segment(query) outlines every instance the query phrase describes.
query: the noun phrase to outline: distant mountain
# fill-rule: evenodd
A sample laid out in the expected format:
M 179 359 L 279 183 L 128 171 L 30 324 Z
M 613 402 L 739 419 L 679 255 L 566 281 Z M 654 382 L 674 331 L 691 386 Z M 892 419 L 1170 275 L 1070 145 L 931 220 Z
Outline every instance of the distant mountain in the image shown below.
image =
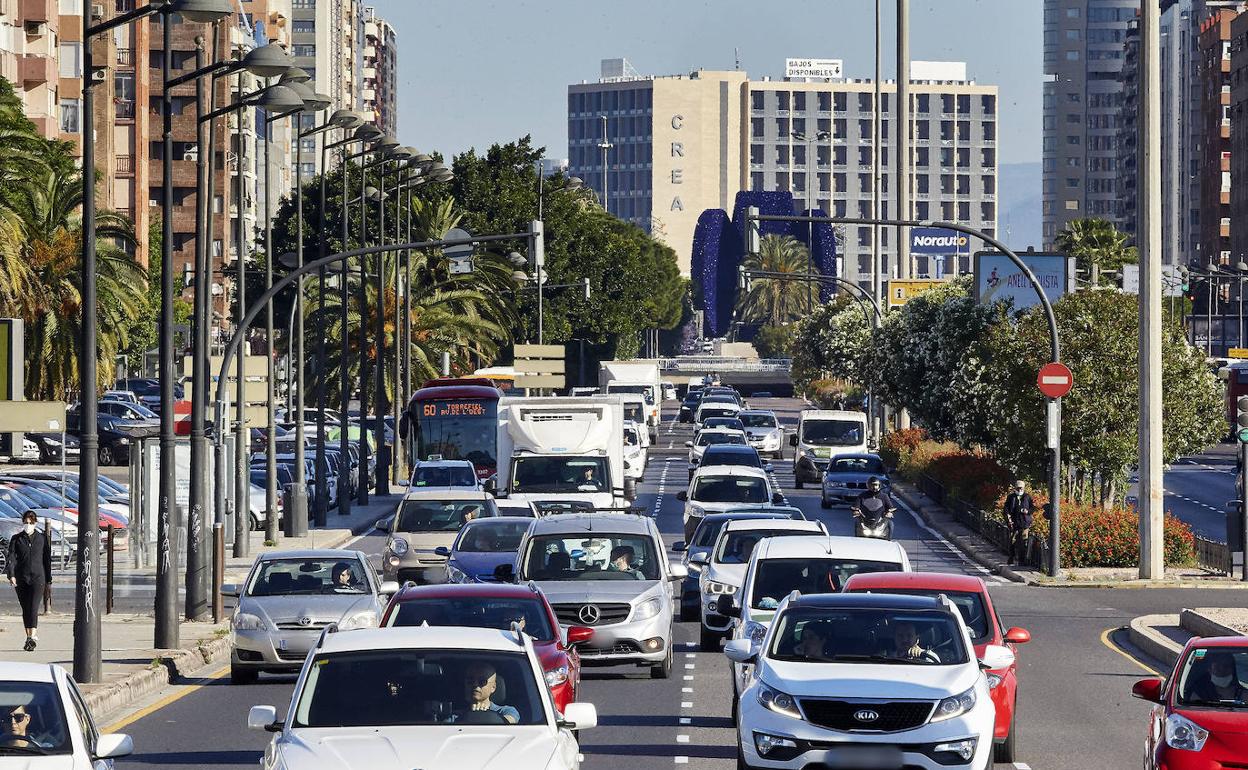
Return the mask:
M 1035 246 L 1038 250 L 1042 245 L 1042 218 L 1041 214 L 1042 184 L 1041 164 L 1037 162 L 1030 163 L 1001 164 L 999 168 L 998 191 L 998 237 L 1011 248 L 1024 249 L 1029 246 Z

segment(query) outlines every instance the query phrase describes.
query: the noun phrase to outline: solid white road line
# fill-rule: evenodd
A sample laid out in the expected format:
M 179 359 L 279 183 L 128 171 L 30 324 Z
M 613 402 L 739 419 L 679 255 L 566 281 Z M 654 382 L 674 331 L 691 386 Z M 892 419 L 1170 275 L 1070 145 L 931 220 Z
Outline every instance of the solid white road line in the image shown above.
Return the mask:
M 993 574 L 987 569 L 970 559 L 963 551 L 932 528 L 907 504 L 899 498 L 894 498 L 898 505 L 908 512 L 916 524 L 928 532 L 931 536 L 942 544 L 962 561 L 968 569 L 985 576 L 985 579 L 991 582 L 1000 584 L 1010 582 L 1005 579 Z

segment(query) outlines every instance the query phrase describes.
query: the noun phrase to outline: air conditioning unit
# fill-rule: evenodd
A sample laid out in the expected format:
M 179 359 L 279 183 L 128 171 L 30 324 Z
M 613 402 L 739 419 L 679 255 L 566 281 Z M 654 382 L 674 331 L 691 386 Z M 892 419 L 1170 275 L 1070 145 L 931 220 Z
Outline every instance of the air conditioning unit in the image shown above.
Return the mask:
M 184 151 L 182 158 L 183 161 L 198 161 L 198 155 L 197 148 L 192 147 Z
M 94 21 L 100 21 L 104 19 L 104 6 L 101 4 L 92 4 L 90 7 L 91 19 Z

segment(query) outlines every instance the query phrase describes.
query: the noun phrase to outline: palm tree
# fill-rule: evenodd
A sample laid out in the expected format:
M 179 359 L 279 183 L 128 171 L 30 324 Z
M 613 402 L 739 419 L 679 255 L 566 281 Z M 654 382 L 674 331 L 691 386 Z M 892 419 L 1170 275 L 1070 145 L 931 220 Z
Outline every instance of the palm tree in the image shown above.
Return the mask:
M 808 251 L 801 242 L 791 236 L 767 235 L 761 239 L 759 254 L 747 256 L 741 265 L 744 269 L 788 274 L 795 277 L 782 279 L 761 278 L 752 281 L 748 292 L 738 297 L 738 308 L 744 322 L 776 326 L 803 317 L 807 306 L 808 297 L 799 277 L 805 275 L 808 265 Z
M 1089 281 L 1094 285 L 1101 283 L 1103 277 L 1109 279 L 1108 273 L 1121 270 L 1123 265 L 1138 262 L 1136 247 L 1127 245 L 1128 236 L 1117 230 L 1112 223 L 1105 219 L 1088 218 L 1072 220 L 1057 236 L 1056 245 L 1061 252 L 1076 258 L 1076 269 L 1089 277 Z

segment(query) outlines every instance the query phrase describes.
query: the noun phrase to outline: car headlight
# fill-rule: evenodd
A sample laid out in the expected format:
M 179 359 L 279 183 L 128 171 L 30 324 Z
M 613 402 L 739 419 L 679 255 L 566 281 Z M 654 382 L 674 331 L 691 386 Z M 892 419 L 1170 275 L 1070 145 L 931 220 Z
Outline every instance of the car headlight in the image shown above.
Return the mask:
M 1178 713 L 1174 713 L 1167 717 L 1165 724 L 1165 741 L 1168 746 L 1175 749 L 1194 751 L 1201 751 L 1209 735 L 1208 731 L 1202 728 L 1189 719 Z
M 756 646 L 761 646 L 767 632 L 767 627 L 755 621 L 747 621 L 743 631 L 743 636 L 750 640 L 751 645 Z
M 339 630 L 347 630 L 377 626 L 378 616 L 376 612 L 372 610 L 366 611 L 358 612 L 346 618 L 338 623 Z
M 930 722 L 937 722 L 946 720 L 960 716 L 970 711 L 976 705 L 976 697 L 975 690 L 973 687 L 953 697 L 943 699 L 938 703 Z
M 389 549 L 397 556 L 402 556 L 409 552 L 409 544 L 405 539 L 396 537 L 392 539 L 389 545 Z
M 974 755 L 977 743 L 977 739 L 973 738 L 937 744 L 932 750 L 936 753 L 941 753 L 946 752 L 955 754 L 964 762 L 971 760 Z
M 989 673 L 986 677 L 989 688 L 994 689 L 1000 685 L 1003 680 L 1002 676 L 997 674 Z
M 739 587 L 713 580 L 708 580 L 706 588 L 707 593 L 712 595 L 729 594 L 735 594 Z
M 235 631 L 257 631 L 266 629 L 266 625 L 263 619 L 256 615 L 247 613 L 237 612 L 232 621 L 232 626 Z
M 796 702 L 792 696 L 772 688 L 759 681 L 757 689 L 757 697 L 759 704 L 777 713 L 798 719 L 802 718 Z
M 704 507 L 694 504 L 690 504 L 687 508 L 688 515 L 692 517 L 702 517 L 706 516 Z
M 564 664 L 552 669 L 545 670 L 544 677 L 547 685 L 552 688 L 567 682 L 569 675 L 569 669 L 568 665 Z
M 662 608 L 662 600 L 656 597 L 647 600 L 638 605 L 634 612 L 634 620 L 645 620 L 657 616 L 660 612 Z

